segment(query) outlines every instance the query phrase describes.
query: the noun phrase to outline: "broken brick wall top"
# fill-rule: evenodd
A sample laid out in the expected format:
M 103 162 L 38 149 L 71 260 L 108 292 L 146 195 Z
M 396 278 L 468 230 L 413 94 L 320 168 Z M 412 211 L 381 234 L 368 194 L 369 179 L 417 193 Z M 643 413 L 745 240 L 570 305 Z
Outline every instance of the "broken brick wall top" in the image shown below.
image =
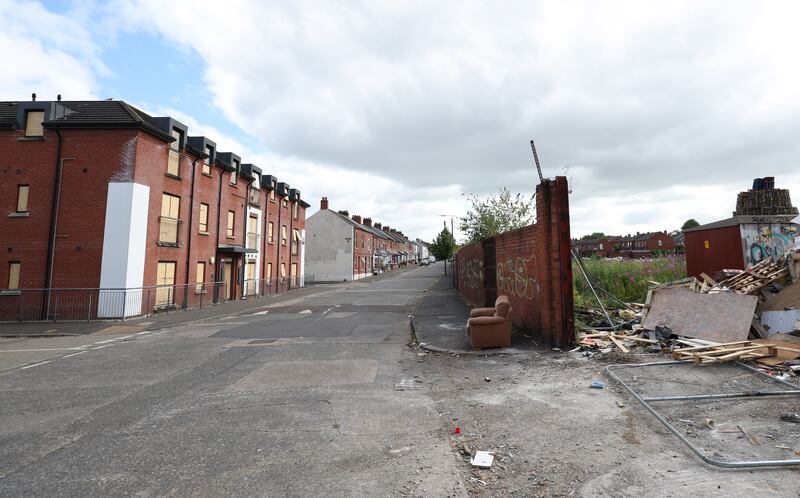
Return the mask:
M 460 294 L 473 306 L 492 306 L 496 295 L 507 295 L 513 308 L 513 318 L 516 326 L 535 333 L 551 346 L 568 347 L 574 340 L 572 280 L 569 221 L 568 190 L 566 178 L 558 177 L 553 180 L 546 180 L 537 187 L 536 202 L 537 220 L 535 224 L 501 234 L 481 242 L 463 247 L 456 256 L 457 283 Z

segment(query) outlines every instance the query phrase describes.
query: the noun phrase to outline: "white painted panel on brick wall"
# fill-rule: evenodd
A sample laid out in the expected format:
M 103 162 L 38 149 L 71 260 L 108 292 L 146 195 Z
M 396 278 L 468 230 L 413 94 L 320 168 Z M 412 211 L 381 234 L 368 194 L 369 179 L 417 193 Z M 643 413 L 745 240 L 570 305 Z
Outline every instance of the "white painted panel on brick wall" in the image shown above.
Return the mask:
M 132 183 L 112 183 L 108 186 L 100 283 L 101 289 L 129 289 L 142 287 L 143 283 L 147 229 L 149 194 L 149 186 Z M 141 300 L 142 294 L 140 290 L 105 290 L 100 293 L 98 308 L 98 318 L 117 318 L 137 315 L 141 313 Z

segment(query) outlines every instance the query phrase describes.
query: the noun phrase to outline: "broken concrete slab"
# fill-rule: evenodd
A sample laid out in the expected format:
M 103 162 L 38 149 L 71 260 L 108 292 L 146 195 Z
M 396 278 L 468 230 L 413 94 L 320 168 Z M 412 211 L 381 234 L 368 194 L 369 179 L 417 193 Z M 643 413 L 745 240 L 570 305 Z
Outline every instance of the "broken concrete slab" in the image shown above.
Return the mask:
M 747 340 L 757 301 L 757 296 L 721 292 L 713 294 L 701 293 L 682 288 L 666 288 L 653 290 L 649 310 L 642 325 L 645 329 L 654 330 L 656 326 L 667 326 L 677 335 L 719 342 L 729 342 Z

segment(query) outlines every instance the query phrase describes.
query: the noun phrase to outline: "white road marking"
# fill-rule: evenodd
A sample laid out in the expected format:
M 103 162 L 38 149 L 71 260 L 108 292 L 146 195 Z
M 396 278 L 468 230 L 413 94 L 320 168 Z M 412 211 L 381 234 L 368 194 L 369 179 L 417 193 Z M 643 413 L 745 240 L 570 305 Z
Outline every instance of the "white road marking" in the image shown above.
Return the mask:
M 133 334 L 139 336 L 143 335 L 148 334 L 151 332 L 149 331 L 144 331 L 140 332 Z
M 50 351 L 74 351 L 84 349 L 87 347 L 85 345 L 80 347 L 56 348 L 27 349 L 5 350 L 0 350 L 0 353 L 14 353 L 27 352 Z
M 48 359 L 47 361 L 43 361 L 38 363 L 33 364 L 22 367 L 21 366 L 21 370 L 27 369 L 42 365 L 49 363 L 51 362 Z
M 91 348 L 89 349 L 93 350 L 97 350 L 102 349 L 113 345 L 111 344 L 107 344 L 109 345 L 103 345 Z
M 128 336 L 124 336 L 117 339 L 118 341 L 122 341 L 130 338 L 134 336 L 132 335 L 126 335 Z
M 100 341 L 93 343 L 96 344 L 104 344 L 116 341 L 118 339 L 109 339 L 107 340 Z
M 88 350 L 85 350 L 81 351 L 73 353 L 63 356 L 63 358 L 67 358 L 81 354 L 88 352 L 86 351 Z

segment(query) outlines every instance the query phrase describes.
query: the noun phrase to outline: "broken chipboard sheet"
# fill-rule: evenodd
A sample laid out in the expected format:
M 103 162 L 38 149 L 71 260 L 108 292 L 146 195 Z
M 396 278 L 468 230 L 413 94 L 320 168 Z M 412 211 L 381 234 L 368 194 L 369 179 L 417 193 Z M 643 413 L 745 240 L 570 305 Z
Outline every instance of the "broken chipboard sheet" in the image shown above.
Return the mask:
M 654 330 L 656 326 L 665 326 L 670 328 L 674 334 L 716 342 L 727 342 L 747 340 L 757 301 L 757 296 L 723 292 L 711 294 L 702 293 L 683 288 L 663 288 L 653 292 L 649 306 L 643 325 L 645 329 Z

